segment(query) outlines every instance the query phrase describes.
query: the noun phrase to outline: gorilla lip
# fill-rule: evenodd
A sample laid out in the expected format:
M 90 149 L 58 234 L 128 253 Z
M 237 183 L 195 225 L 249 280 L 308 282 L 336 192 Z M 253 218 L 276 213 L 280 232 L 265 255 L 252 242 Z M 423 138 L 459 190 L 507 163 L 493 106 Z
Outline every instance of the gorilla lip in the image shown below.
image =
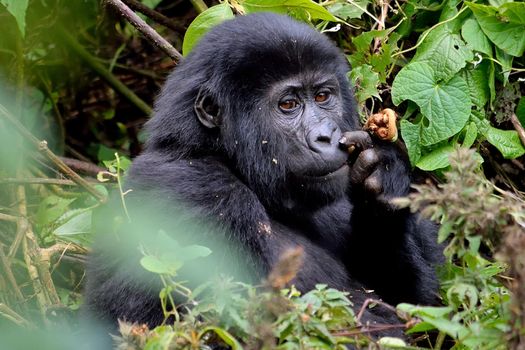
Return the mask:
M 346 175 L 349 169 L 349 167 L 345 162 L 342 166 L 335 170 L 321 175 L 304 175 L 303 178 L 319 180 L 326 180 L 341 176 Z

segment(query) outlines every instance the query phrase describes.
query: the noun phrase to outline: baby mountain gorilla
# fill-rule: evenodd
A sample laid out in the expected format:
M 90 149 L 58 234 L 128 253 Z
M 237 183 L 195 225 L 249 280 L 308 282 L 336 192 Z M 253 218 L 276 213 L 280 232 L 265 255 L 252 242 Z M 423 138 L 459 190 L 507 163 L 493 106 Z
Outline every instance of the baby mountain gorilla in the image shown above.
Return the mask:
M 202 244 L 223 240 L 229 242 L 228 249 L 239 251 L 236 268 L 249 270 L 257 283 L 266 275 L 285 250 L 299 246 L 304 250 L 304 263 L 293 283 L 304 293 L 320 283 L 349 292 L 356 309 L 368 298 L 379 298 L 391 304 L 402 302 L 429 304 L 436 302 L 438 285 L 434 271 L 441 258 L 433 224 L 404 209 L 398 209 L 390 204 L 390 199 L 408 194 L 410 175 L 406 157 L 393 143 L 376 141 L 360 128 L 352 90 L 347 79 L 349 68 L 344 55 L 325 37 L 306 25 L 281 15 L 257 14 L 237 18 L 219 25 L 206 35 L 169 77 L 156 103 L 154 117 L 146 124 L 149 136 L 144 153 L 133 162 L 126 185 L 133 190 L 127 197 L 133 219 L 147 204 L 153 205 L 152 212 L 170 218 L 184 213 L 184 218 L 196 218 L 209 224 L 184 235 L 184 244 Z M 86 291 L 86 309 L 96 318 L 114 322 L 119 319 L 157 325 L 163 320 L 156 275 L 149 282 L 136 278 L 133 269 L 140 270 L 138 252 L 136 259 L 125 259 L 113 250 L 129 239 L 121 233 L 120 243 L 96 247 L 89 263 Z M 363 320 L 380 323 L 398 322 L 394 315 L 379 306 L 366 311 Z M 225 256 L 231 253 L 212 247 L 214 256 Z M 152 241 L 159 229 L 148 230 Z M 156 218 L 150 227 L 163 226 Z M 168 231 L 177 225 L 169 224 L 163 230 Z M 356 149 L 349 155 L 348 146 Z M 182 278 L 191 281 L 191 274 Z

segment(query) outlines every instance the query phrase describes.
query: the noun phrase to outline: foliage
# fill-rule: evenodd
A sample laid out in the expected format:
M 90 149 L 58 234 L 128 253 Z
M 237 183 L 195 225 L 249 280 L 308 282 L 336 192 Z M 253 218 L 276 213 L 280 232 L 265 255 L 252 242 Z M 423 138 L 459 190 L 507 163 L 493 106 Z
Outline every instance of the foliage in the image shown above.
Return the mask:
M 524 190 L 524 146 L 509 120 L 513 112 L 525 126 L 524 67 L 525 31 L 525 2 L 502 0 L 473 1 L 445 0 L 376 1 L 372 0 L 226 0 L 198 14 L 185 2 L 145 0 L 141 2 L 164 13 L 185 30 L 174 33 L 155 27 L 186 55 L 210 28 L 233 16 L 263 11 L 286 13 L 308 23 L 330 36 L 344 51 L 352 68 L 349 79 L 354 83 L 362 117 L 394 104 L 400 117 L 400 131 L 413 167 L 431 172 L 445 182 L 437 186 L 421 185 L 405 204 L 422 211 L 442 225 L 438 237 L 446 248 L 447 262 L 440 271 L 442 307 L 397 305 L 398 313 L 421 342 L 408 345 L 401 339 L 383 338 L 376 342 L 365 336 L 358 316 L 352 311 L 351 296 L 322 286 L 302 296 L 292 287 L 280 290 L 290 280 L 296 265 L 279 270 L 259 287 L 238 283 L 225 276 L 193 290 L 177 279 L 179 270 L 186 262 L 205 257 L 211 250 L 202 246 L 184 246 L 159 232 L 164 250 L 144 249 L 142 267 L 157 274 L 165 287 L 160 295 L 167 319 L 176 321 L 151 330 L 143 326 L 122 324 L 119 349 L 202 348 L 216 343 L 238 348 L 344 348 L 344 344 L 359 344 L 368 348 L 500 349 L 524 347 L 525 341 L 525 242 L 523 235 L 525 208 L 523 196 L 500 189 Z M 0 0 L 0 81 L 0 107 L 13 113 L 31 134 L 48 141 L 46 147 L 56 153 L 93 162 L 94 170 L 82 174 L 90 181 L 82 186 L 63 179 L 63 170 L 47 158 L 44 147 L 36 147 L 0 114 L 0 319 L 27 329 L 46 328 L 52 323 L 69 330 L 81 302 L 84 257 L 93 238 L 92 222 L 100 202 L 86 191 L 86 186 L 107 196 L 107 187 L 115 188 L 126 211 L 121 179 L 131 156 L 138 154 L 143 136 L 138 127 L 145 121 L 145 110 L 173 63 L 149 45 L 131 26 L 113 16 L 95 0 L 76 2 L 60 0 Z M 56 339 L 65 335 L 62 329 L 56 336 L 40 335 L 24 347 L 57 348 Z M 22 344 L 24 332 L 6 340 L 3 345 Z M 173 293 L 187 297 L 188 304 L 174 306 Z M 485 179 L 479 168 L 482 162 L 486 172 L 499 182 L 497 186 Z M 115 225 L 129 217 L 115 218 Z M 126 82 L 117 89 L 115 81 Z
M 508 349 L 506 334 L 510 332 L 518 339 L 524 330 L 518 320 L 511 321 L 510 297 L 506 283 L 502 283 L 501 278 L 506 269 L 506 265 L 499 261 L 489 261 L 484 256 L 484 252 L 502 252 L 506 250 L 506 244 L 500 241 L 516 235 L 517 242 L 525 242 L 523 231 L 523 218 L 525 214 L 525 201 L 521 198 L 496 188 L 480 173 L 478 163 L 472 152 L 461 148 L 453 150 L 450 160 L 453 169 L 445 175 L 447 182 L 437 187 L 429 186 L 416 186 L 417 192 L 411 195 L 408 199 L 400 201 L 436 221 L 441 223 L 438 240 L 446 245 L 445 254 L 447 261 L 441 272 L 441 283 L 444 302 L 448 307 L 421 307 L 403 304 L 397 307 L 401 310 L 424 321 L 412 328 L 411 332 L 435 329 L 453 338 L 457 346 L 474 349 Z M 523 272 L 523 265 L 511 266 L 515 278 L 520 279 Z M 524 305 L 524 300 L 517 298 L 513 301 L 518 305 Z M 512 261 L 500 254 L 501 261 Z
M 117 347 L 124 349 L 176 348 L 181 349 L 192 349 L 212 345 L 227 345 L 234 349 L 258 349 L 262 348 L 283 349 L 306 348 L 329 349 L 345 349 L 344 344 L 355 343 L 355 339 L 336 334 L 336 332 L 353 326 L 354 315 L 345 293 L 319 285 L 304 296 L 294 289 L 285 289 L 281 291 L 258 289 L 252 286 L 233 282 L 227 279 L 221 281 L 214 281 L 213 288 L 207 288 L 208 294 L 186 311 L 184 318 L 171 325 L 161 326 L 151 330 L 144 326 L 121 323 L 120 328 L 121 336 L 117 337 Z M 202 294 L 206 289 L 199 289 Z M 363 345 L 368 341 L 365 337 Z
M 515 131 L 502 131 L 488 125 L 487 118 L 492 112 L 496 94 L 496 84 L 511 85 L 509 78 L 511 73 L 525 72 L 524 68 L 514 68 L 513 63 L 521 67 L 524 63 L 522 55 L 525 47 L 524 30 L 525 2 L 505 2 L 499 7 L 459 1 L 445 1 L 438 6 L 427 6 L 425 1 L 408 2 L 399 8 L 400 15 L 395 16 L 396 24 L 390 28 L 367 11 L 370 16 L 382 26 L 383 30 L 366 30 L 366 26 L 352 40 L 356 50 L 348 56 L 353 66 L 351 77 L 358 86 L 357 97 L 361 103 L 371 100 L 382 100 L 379 90 L 380 85 L 387 86 L 394 77 L 391 87 L 392 101 L 396 106 L 406 102 L 407 110 L 401 121 L 401 133 L 406 143 L 412 165 L 427 171 L 445 168 L 449 165 L 448 156 L 456 144 L 486 140 L 497 148 L 505 158 L 517 158 L 525 153 L 525 149 Z M 321 30 L 330 22 L 338 22 L 362 16 L 370 2 L 352 2 L 337 1 L 324 8 L 310 1 L 244 0 L 231 4 L 239 13 L 252 13 L 258 11 L 271 11 L 288 14 L 315 23 Z M 228 7 L 224 3 L 211 8 L 199 16 L 189 29 L 184 41 L 193 45 L 204 32 L 201 23 L 205 17 L 208 27 L 229 18 L 220 14 Z M 429 28 L 422 27 L 413 19 L 431 14 L 440 20 Z M 402 51 L 399 44 L 411 44 L 410 40 L 403 40 L 415 31 L 423 31 L 416 44 Z M 397 66 L 403 66 L 395 77 L 390 76 Z M 415 54 L 409 61 L 405 55 L 414 50 Z M 376 41 L 371 51 L 370 40 Z M 330 14 L 330 10 L 341 19 Z

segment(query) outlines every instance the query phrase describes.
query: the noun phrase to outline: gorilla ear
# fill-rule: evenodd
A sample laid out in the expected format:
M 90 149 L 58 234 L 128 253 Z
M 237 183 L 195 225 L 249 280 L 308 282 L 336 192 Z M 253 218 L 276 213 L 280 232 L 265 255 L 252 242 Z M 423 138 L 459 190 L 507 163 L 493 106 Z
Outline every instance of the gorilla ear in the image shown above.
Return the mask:
M 215 128 L 221 125 L 220 109 L 218 106 L 209 94 L 204 88 L 201 88 L 197 96 L 194 106 L 194 110 L 199 120 L 205 127 L 210 128 Z

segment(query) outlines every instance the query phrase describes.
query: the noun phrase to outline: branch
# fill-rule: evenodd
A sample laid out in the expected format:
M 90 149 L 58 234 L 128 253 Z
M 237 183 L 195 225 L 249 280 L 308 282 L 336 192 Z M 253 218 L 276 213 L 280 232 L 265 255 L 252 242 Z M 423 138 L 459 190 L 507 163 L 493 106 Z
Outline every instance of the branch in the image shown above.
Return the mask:
M 76 171 L 79 171 L 83 173 L 92 175 L 96 176 L 99 172 L 104 171 L 106 171 L 106 169 L 98 166 L 95 164 L 88 162 L 72 158 L 62 157 L 59 158 L 67 165 Z
M 379 21 L 380 21 L 378 25 L 378 30 L 382 30 L 386 28 L 385 23 L 388 11 L 389 5 L 390 0 L 380 0 L 379 3 L 381 7 L 381 15 Z M 380 38 L 375 38 L 374 40 L 374 44 L 373 51 L 375 54 L 379 48 L 381 44 L 381 40 Z
M 382 306 L 395 313 L 396 309 L 392 306 L 380 300 L 376 299 L 375 299 L 370 298 L 366 299 L 361 307 L 356 319 L 356 320 L 359 324 L 361 319 L 367 307 L 371 304 L 377 304 Z
M 78 186 L 74 181 L 64 179 L 42 178 L 22 178 L 24 179 L 16 178 L 5 178 L 0 180 L 0 184 L 28 184 L 47 185 L 70 186 Z M 105 184 L 94 181 L 88 181 L 88 183 L 97 184 Z
M 518 119 L 516 115 L 513 112 L 510 119 L 512 123 L 518 134 L 522 144 L 525 146 L 525 130 Z
M 190 0 L 190 1 L 195 9 L 199 14 L 203 12 L 208 9 L 207 5 L 205 4 L 203 0 Z
M 105 2 L 111 5 L 116 8 L 125 19 L 129 22 L 140 32 L 153 44 L 166 53 L 170 57 L 175 61 L 179 62 L 182 58 L 182 55 L 169 43 L 152 28 L 143 20 L 137 15 L 125 4 L 120 0 L 105 0 Z
M 183 26 L 179 25 L 173 21 L 169 18 L 158 12 L 139 2 L 135 0 L 122 0 L 127 5 L 133 10 L 137 11 L 143 14 L 154 21 L 176 32 L 180 33 L 184 33 L 185 29 Z
M 24 305 L 24 297 L 20 290 L 15 277 L 12 270 L 9 262 L 3 250 L 3 247 L 0 243 L 0 264 L 4 273 L 6 276 L 7 280 L 10 284 L 12 290 L 18 301 L 20 305 Z
M 0 315 L 14 323 L 20 326 L 22 326 L 32 328 L 30 322 L 29 322 L 6 305 L 2 303 L 0 303 Z
M 103 203 L 107 201 L 106 196 L 101 193 L 64 163 L 64 162 L 49 149 L 46 141 L 40 141 L 25 128 L 4 106 L 0 104 L 0 116 L 2 116 L 6 119 L 17 129 L 19 133 L 32 143 L 41 152 L 57 166 L 59 170 L 63 172 L 69 178 L 80 186 L 84 188 L 100 202 Z

